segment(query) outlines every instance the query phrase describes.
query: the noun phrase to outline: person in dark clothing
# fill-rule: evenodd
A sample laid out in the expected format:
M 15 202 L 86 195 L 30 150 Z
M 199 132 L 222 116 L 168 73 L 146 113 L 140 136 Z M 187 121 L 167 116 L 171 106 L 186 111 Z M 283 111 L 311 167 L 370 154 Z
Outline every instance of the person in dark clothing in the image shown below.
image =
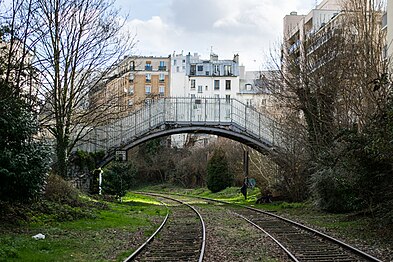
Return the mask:
M 244 196 L 246 201 L 247 197 L 247 193 L 248 181 L 248 177 L 245 177 L 243 184 L 241 188 L 241 192 Z

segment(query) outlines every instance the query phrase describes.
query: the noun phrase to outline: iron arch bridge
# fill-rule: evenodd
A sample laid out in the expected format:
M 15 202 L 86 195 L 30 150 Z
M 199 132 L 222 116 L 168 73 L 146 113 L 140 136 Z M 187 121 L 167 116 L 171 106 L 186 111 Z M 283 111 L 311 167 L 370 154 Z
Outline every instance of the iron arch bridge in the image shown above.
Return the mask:
M 263 153 L 269 153 L 280 144 L 280 131 L 275 122 L 266 115 L 247 105 L 235 99 L 209 98 L 186 98 L 170 97 L 150 101 L 136 111 L 116 121 L 104 126 L 96 127 L 89 131 L 77 145 L 76 148 L 90 152 L 105 151 L 106 155 L 105 159 L 102 164 L 104 165 L 111 161 L 115 156 L 115 150 L 127 150 L 142 143 L 154 138 L 175 134 L 186 133 L 198 133 L 213 134 L 226 137 L 240 142 L 249 146 Z

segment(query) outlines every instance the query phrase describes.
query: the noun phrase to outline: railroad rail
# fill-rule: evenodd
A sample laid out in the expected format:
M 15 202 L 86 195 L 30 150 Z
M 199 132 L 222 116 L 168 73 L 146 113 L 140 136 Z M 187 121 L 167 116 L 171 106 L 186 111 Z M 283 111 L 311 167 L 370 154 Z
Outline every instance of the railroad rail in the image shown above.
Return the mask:
M 322 262 L 335 261 L 347 262 L 352 261 L 369 261 L 380 262 L 382 261 L 358 249 L 328 235 L 289 219 L 258 209 L 246 206 L 208 198 L 191 196 L 181 195 L 183 197 L 205 199 L 203 200 L 224 204 L 231 206 L 231 211 L 236 215 L 242 218 L 269 236 L 288 256 L 293 261 L 318 261 Z
M 133 261 L 195 261 L 202 262 L 206 243 L 206 234 L 205 225 L 202 217 L 198 211 L 192 206 L 182 201 L 170 197 L 157 194 L 147 193 L 142 194 L 153 196 L 161 199 L 165 199 L 166 205 L 171 212 L 167 214 L 160 226 L 134 253 L 124 260 L 124 262 Z

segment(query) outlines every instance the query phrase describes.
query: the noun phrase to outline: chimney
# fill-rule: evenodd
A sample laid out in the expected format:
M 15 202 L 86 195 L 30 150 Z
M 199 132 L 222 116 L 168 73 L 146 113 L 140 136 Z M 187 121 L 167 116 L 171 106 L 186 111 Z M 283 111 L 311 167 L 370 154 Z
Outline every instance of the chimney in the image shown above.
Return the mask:
M 239 64 L 239 55 L 237 54 L 235 54 L 233 60 L 235 63 Z
M 218 55 L 213 53 L 211 53 L 210 56 L 210 61 L 218 61 Z

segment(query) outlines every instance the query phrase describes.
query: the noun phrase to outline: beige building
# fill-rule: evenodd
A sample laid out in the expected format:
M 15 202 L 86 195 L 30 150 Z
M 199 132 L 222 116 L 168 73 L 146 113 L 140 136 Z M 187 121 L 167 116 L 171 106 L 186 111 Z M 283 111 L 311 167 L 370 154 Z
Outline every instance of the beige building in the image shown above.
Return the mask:
M 119 64 L 119 65 L 110 72 L 101 86 L 95 88 L 90 97 L 91 104 L 100 104 L 104 103 L 111 106 L 111 111 L 116 112 L 123 112 L 127 113 L 133 111 L 141 104 L 156 97 L 165 97 L 169 96 L 170 57 L 150 57 L 138 56 L 136 57 L 125 57 Z

